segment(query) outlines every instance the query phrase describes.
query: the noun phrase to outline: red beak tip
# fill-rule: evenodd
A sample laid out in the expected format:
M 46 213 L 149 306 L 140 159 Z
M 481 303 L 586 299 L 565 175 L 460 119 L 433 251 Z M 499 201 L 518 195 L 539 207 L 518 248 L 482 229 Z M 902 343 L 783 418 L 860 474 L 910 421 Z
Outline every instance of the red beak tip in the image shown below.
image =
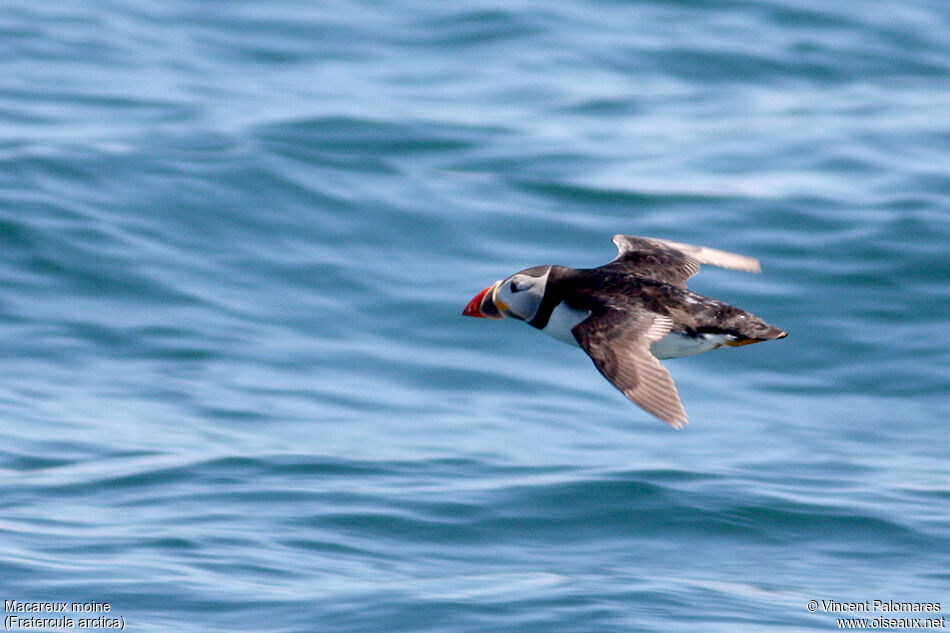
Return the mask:
M 478 318 L 486 318 L 481 309 L 481 304 L 486 294 L 493 288 L 490 285 L 489 287 L 478 293 L 468 304 L 463 311 L 461 315 Z

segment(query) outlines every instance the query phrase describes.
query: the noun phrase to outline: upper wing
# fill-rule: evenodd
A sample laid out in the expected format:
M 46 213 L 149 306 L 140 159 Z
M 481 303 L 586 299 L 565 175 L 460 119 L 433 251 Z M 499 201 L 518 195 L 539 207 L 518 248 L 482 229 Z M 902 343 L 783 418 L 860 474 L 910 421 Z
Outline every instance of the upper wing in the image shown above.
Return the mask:
M 759 261 L 750 257 L 700 246 L 696 246 L 655 238 L 648 238 L 624 235 L 615 235 L 612 240 L 619 250 L 619 255 L 605 266 L 675 285 L 685 286 L 685 282 L 699 271 L 701 264 L 708 264 L 726 268 L 750 272 L 761 272 Z
M 628 398 L 658 418 L 678 429 L 688 421 L 671 376 L 650 351 L 650 344 L 666 336 L 672 326 L 672 320 L 668 317 L 640 309 L 632 308 L 627 310 L 614 308 L 596 312 L 573 328 L 572 332 L 579 344 L 589 355 L 600 372 Z

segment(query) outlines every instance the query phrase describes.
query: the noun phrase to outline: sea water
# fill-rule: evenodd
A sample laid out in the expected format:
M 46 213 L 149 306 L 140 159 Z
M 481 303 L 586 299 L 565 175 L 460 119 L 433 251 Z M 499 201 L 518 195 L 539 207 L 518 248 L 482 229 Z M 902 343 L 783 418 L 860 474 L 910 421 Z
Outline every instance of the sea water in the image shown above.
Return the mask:
M 66 604 L 66 612 L 5 610 L 4 617 L 69 618 L 120 618 L 130 632 L 429 632 L 832 631 L 839 617 L 944 617 L 950 609 L 950 264 L 950 12 L 942 0 L 834 3 L 806 0 L 593 2 L 125 1 L 7 0 L 0 22 L 0 600 Z M 584 354 L 515 322 L 462 318 L 467 300 L 491 282 L 532 265 L 598 266 L 614 257 L 613 233 L 655 236 L 747 254 L 762 260 L 761 276 L 704 267 L 689 288 L 743 308 L 790 332 L 784 340 L 667 361 L 692 424 L 676 432 L 633 405 L 602 378 Z M 940 604 L 930 613 L 840 613 L 821 604 Z M 110 605 L 109 612 L 72 610 L 72 603 Z

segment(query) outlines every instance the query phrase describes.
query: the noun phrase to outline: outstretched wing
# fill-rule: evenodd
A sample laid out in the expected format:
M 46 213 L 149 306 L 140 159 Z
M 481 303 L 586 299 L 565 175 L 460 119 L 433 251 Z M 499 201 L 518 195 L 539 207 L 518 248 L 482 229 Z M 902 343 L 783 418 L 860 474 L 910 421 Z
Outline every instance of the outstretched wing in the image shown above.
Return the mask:
M 672 326 L 672 320 L 668 317 L 637 308 L 621 309 L 609 308 L 593 314 L 572 329 L 572 333 L 579 344 L 589 355 L 600 372 L 629 399 L 647 411 L 675 428 L 681 428 L 688 420 L 670 374 L 650 351 L 650 345 L 668 334 Z
M 750 257 L 705 247 L 686 244 L 655 238 L 649 238 L 625 235 L 615 235 L 612 240 L 619 250 L 618 256 L 604 267 L 641 276 L 676 285 L 685 286 L 685 282 L 699 271 L 701 264 L 707 264 L 737 270 L 757 273 L 761 271 L 759 261 Z

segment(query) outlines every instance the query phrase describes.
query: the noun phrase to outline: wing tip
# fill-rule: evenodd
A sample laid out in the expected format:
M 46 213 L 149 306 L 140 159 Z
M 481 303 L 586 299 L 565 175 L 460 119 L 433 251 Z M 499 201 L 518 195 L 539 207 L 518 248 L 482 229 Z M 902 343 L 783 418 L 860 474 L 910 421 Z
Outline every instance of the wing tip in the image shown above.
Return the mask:
M 689 422 L 688 417 L 680 401 L 674 385 L 673 392 L 676 402 L 670 403 L 666 407 L 660 406 L 652 406 L 637 395 L 631 391 L 621 390 L 626 397 L 645 411 L 659 420 L 670 426 L 676 430 L 682 430 Z
M 761 264 L 758 259 L 752 258 L 750 256 L 749 260 L 750 260 L 748 268 L 740 268 L 736 269 L 743 272 L 747 272 L 757 274 L 762 274 L 762 269 Z
M 684 417 L 671 420 L 661 419 L 675 430 L 680 431 L 684 429 L 689 423 L 688 419 Z

